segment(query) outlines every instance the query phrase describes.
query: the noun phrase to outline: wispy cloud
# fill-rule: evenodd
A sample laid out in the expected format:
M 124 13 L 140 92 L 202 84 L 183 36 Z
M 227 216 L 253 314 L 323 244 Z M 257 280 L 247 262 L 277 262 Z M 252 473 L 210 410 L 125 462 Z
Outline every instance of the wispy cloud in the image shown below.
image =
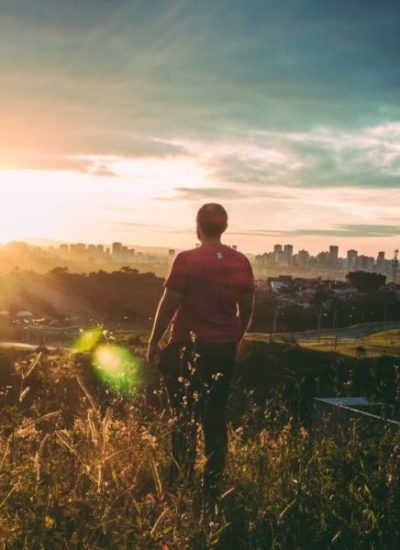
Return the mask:
M 339 224 L 331 228 L 327 229 L 309 228 L 290 230 L 257 229 L 231 233 L 235 235 L 260 236 L 283 237 L 296 237 L 319 236 L 347 238 L 359 237 L 364 238 L 369 237 L 383 237 L 400 236 L 400 226 L 390 225 L 368 224 Z
M 212 199 L 210 198 L 219 199 L 234 199 L 243 198 L 244 193 L 239 190 L 230 188 L 216 187 L 198 187 L 194 188 L 184 187 L 178 187 L 174 190 L 179 194 L 172 198 L 180 200 L 184 199 L 195 200 Z
M 342 9 L 314 0 L 299 7 L 295 0 L 278 4 L 270 0 L 231 4 L 229 0 L 199 2 L 178 0 L 152 3 L 117 0 L 111 4 L 89 0 L 77 6 L 69 3 L 38 0 L 28 6 L 9 0 L 1 2 L 0 39 L 0 63 L 2 67 L 1 101 L 14 125 L 19 122 L 38 144 L 54 139 L 65 153 L 136 155 L 141 140 L 174 139 L 226 140 L 227 136 L 252 129 L 263 130 L 306 131 L 311 127 L 324 125 L 348 129 L 359 127 L 362 121 L 375 124 L 399 119 L 398 84 L 400 70 L 396 53 L 400 47 L 398 28 L 399 10 L 395 2 L 385 1 L 379 5 L 369 0 L 361 5 L 353 0 Z M 9 132 L 2 131 L 2 144 L 12 146 L 12 124 Z M 8 117 L 3 114 L 2 129 Z

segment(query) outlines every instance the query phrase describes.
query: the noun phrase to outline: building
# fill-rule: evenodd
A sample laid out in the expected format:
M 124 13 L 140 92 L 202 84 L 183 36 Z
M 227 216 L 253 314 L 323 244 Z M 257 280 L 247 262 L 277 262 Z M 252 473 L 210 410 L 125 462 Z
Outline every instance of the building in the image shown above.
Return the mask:
M 358 252 L 357 250 L 352 249 L 347 251 L 347 259 L 346 264 L 347 270 L 354 270 L 356 267 Z
M 122 246 L 123 246 L 121 242 L 114 242 L 115 243 L 112 243 L 111 251 L 113 258 L 114 256 L 118 256 L 121 254 L 122 250 Z
M 274 261 L 277 263 L 279 263 L 281 259 L 282 251 L 282 245 L 278 244 L 277 244 L 275 245 L 274 246 Z
M 288 266 L 289 265 L 291 265 L 293 257 L 293 245 L 289 244 L 285 244 L 287 245 L 284 245 L 283 254 L 283 263 Z
M 308 251 L 304 249 L 301 249 L 297 254 L 296 258 L 296 262 L 300 267 L 304 268 L 308 266 L 310 259 L 310 255 Z
M 330 267 L 334 267 L 333 268 L 337 267 L 338 264 L 339 250 L 338 246 L 334 245 L 331 245 L 329 248 L 329 261 Z
M 83 243 L 75 243 L 70 245 L 70 249 L 71 253 L 78 255 L 82 255 L 86 253 L 86 245 Z

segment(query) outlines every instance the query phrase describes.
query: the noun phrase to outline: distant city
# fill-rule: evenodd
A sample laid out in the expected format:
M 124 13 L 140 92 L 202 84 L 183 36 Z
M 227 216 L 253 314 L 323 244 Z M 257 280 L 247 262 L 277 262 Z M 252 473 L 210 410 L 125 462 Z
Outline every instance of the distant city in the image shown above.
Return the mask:
M 24 242 L 12 242 L 0 247 L 0 267 L 3 272 L 16 268 L 44 271 L 57 267 L 66 267 L 73 271 L 87 272 L 96 268 L 109 271 L 119 269 L 125 265 L 143 271 L 152 271 L 159 276 L 166 276 L 178 250 L 158 247 L 153 250 L 138 246 L 137 249 L 120 242 L 114 242 L 110 245 L 78 243 L 62 244 L 44 247 L 35 246 Z M 252 264 L 256 278 L 263 279 L 280 274 L 292 274 L 305 277 L 321 276 L 339 280 L 344 278 L 348 271 L 364 271 L 385 274 L 388 282 L 396 282 L 399 270 L 398 250 L 394 250 L 392 256 L 387 258 L 384 251 L 378 251 L 376 257 L 361 254 L 355 249 L 346 250 L 346 256 L 341 258 L 338 245 L 331 245 L 328 250 L 319 252 L 314 256 L 304 249 L 295 252 L 292 244 L 275 244 L 273 250 L 256 255 L 246 254 Z M 232 248 L 237 249 L 237 245 L 231 245 Z
M 357 250 L 353 249 L 347 250 L 345 257 L 339 257 L 339 247 L 336 245 L 329 246 L 329 250 L 319 252 L 316 256 L 312 256 L 307 250 L 301 249 L 295 255 L 293 245 L 289 244 L 284 245 L 276 244 L 273 251 L 255 256 L 255 263 L 260 269 L 270 267 L 297 268 L 304 270 L 315 272 L 338 272 L 363 271 L 380 273 L 396 279 L 399 269 L 398 250 L 394 250 L 392 258 L 385 258 L 385 251 L 378 252 L 376 257 L 359 254 Z

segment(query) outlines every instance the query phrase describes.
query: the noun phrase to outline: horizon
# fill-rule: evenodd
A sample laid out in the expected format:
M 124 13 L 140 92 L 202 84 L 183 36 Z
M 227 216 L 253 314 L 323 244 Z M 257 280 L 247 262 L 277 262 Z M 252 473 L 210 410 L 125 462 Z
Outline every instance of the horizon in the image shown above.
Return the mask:
M 389 259 L 400 246 L 400 227 L 398 209 L 400 202 L 400 68 L 398 63 L 400 6 L 393 0 L 359 2 L 352 0 L 343 5 L 287 0 L 277 5 L 272 0 L 243 3 L 234 0 L 217 3 L 174 0 L 170 4 L 116 1 L 111 4 L 90 0 L 78 6 L 39 0 L 24 5 L 8 0 L 0 0 L 1 127 L 0 150 L 1 203 L 0 208 L 0 243 L 37 238 L 68 242 L 95 242 L 141 242 L 143 247 L 192 248 L 196 241 L 194 222 L 198 208 L 205 202 L 223 202 L 231 221 L 225 240 L 250 254 L 259 254 L 279 243 L 307 249 L 313 254 L 337 244 L 341 251 L 353 249 L 370 256 L 384 250 Z
M 30 239 L 21 239 L 4 242 L 0 242 L 0 247 L 14 244 L 15 243 L 23 243 L 33 247 L 38 247 L 44 250 L 54 249 L 57 251 L 61 245 L 84 244 L 86 247 L 90 245 L 98 246 L 99 245 L 110 248 L 114 242 L 120 242 L 131 250 L 135 250 L 146 249 L 167 252 L 172 249 L 177 252 L 185 249 L 176 248 L 172 246 L 150 245 L 120 241 L 105 241 L 107 242 L 86 241 L 83 239 L 70 241 L 66 240 L 57 240 L 36 238 Z M 395 249 L 387 251 L 380 249 L 372 253 L 368 253 L 359 247 L 357 248 L 349 248 L 343 249 L 334 242 L 331 242 L 323 248 L 312 250 L 300 246 L 298 247 L 293 246 L 293 255 L 297 254 L 300 250 L 306 250 L 311 256 L 315 256 L 321 252 L 329 252 L 329 246 L 338 246 L 338 258 L 345 258 L 348 251 L 353 250 L 357 250 L 358 256 L 362 255 L 377 258 L 379 252 L 384 252 L 386 261 L 394 259 L 394 254 L 400 250 Z M 273 252 L 274 245 L 292 245 L 292 243 L 282 241 L 274 243 L 271 249 L 266 249 L 260 252 L 254 252 L 246 250 L 241 250 L 238 246 L 238 250 L 249 256 L 254 256 L 265 253 Z M 223 235 L 220 243 L 229 247 L 236 246 L 234 242 L 227 242 Z M 194 240 L 192 248 L 199 246 L 199 242 Z

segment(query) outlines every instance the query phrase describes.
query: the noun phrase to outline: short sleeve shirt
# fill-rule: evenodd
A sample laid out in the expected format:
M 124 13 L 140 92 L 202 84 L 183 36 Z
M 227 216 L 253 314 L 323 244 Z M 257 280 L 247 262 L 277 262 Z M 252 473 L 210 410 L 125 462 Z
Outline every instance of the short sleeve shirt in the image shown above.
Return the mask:
M 250 263 L 245 255 L 220 243 L 206 243 L 197 248 L 179 253 L 175 259 L 170 274 L 165 283 L 166 288 L 182 294 L 182 301 L 173 318 L 171 332 L 171 341 L 189 341 L 193 333 L 198 340 L 216 342 L 236 342 L 240 331 L 240 325 L 237 305 L 243 295 L 254 292 L 254 279 Z

